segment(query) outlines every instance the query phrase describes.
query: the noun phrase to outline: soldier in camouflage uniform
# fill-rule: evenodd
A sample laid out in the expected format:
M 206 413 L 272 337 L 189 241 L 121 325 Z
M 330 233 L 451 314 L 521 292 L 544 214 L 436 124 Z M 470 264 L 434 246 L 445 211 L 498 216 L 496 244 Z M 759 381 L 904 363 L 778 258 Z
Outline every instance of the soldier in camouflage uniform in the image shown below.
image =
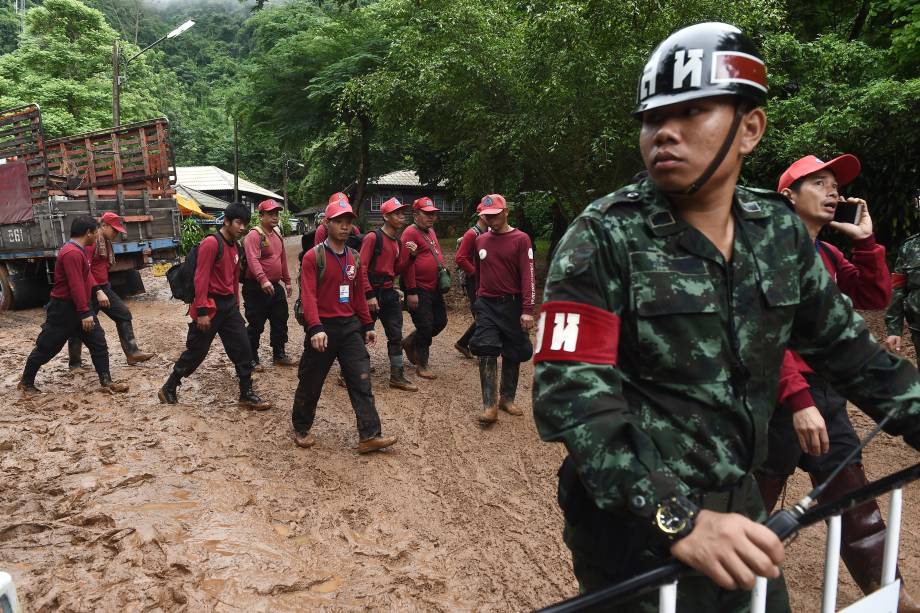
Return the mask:
M 920 352 L 920 302 L 920 277 L 920 233 L 908 238 L 900 247 L 892 276 L 893 296 L 885 318 L 888 335 L 885 344 L 891 352 L 900 353 L 902 346 L 901 341 L 905 316 L 916 352 Z
M 678 608 L 685 611 L 747 611 L 752 587 L 756 575 L 768 577 L 768 611 L 789 611 L 788 599 L 779 568 L 785 554 L 778 538 L 760 523 L 766 515 L 751 474 L 766 457 L 767 425 L 774 406 L 784 349 L 789 345 L 874 418 L 899 410 L 886 429 L 920 448 L 920 380 L 911 365 L 882 350 L 828 276 L 802 223 L 777 193 L 735 186 L 744 156 L 752 152 L 765 130 L 766 73 L 753 43 L 732 25 L 707 23 L 684 28 L 666 39 L 653 53 L 640 80 L 638 114 L 643 122 L 639 146 L 651 177 L 621 189 L 589 205 L 567 231 L 550 266 L 539 322 L 535 359 L 534 414 L 541 438 L 564 443 L 569 453 L 560 470 L 559 501 L 565 516 L 564 538 L 572 553 L 575 573 L 583 590 L 591 591 L 623 580 L 674 557 L 706 575 L 686 578 L 678 584 Z M 657 595 L 639 597 L 615 610 L 657 611 Z

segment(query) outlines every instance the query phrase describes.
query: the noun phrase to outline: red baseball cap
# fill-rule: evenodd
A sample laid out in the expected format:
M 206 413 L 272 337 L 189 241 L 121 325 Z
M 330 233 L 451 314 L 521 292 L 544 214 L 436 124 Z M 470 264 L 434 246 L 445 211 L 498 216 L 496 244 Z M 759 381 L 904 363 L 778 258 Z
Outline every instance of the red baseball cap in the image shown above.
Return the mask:
M 125 233 L 127 232 L 119 215 L 110 211 L 105 213 L 101 216 L 100 221 L 109 225 L 115 229 L 118 233 Z
M 781 192 L 799 179 L 824 169 L 830 170 L 835 176 L 841 187 L 850 183 L 860 174 L 861 164 L 855 156 L 850 154 L 844 154 L 826 162 L 821 160 L 812 154 L 801 158 L 792 164 L 781 176 L 776 191 Z
M 349 198 L 346 194 L 341 192 L 337 192 L 330 196 L 326 204 L 332 204 L 339 201 L 343 200 L 347 203 L 350 204 Z
M 507 204 L 504 197 L 499 194 L 491 194 L 483 197 L 480 203 L 481 210 L 479 212 L 483 215 L 490 215 L 499 213 L 502 211 L 507 209 Z
M 325 219 L 332 219 L 346 214 L 355 217 L 355 214 L 347 199 L 334 201 L 328 204 L 325 210 Z
M 478 214 L 481 214 L 484 207 L 484 203 L 482 201 L 477 205 L 476 209 L 476 213 Z
M 434 204 L 430 197 L 423 197 L 415 200 L 412 206 L 414 210 L 426 212 L 436 212 L 441 210 L 434 206 Z
M 399 200 L 395 197 L 393 197 L 386 201 L 381 205 L 380 211 L 382 215 L 388 214 L 393 212 L 407 207 L 408 205 L 404 204 Z
M 267 199 L 258 204 L 258 212 L 269 212 L 274 210 L 283 208 L 278 202 L 272 199 Z

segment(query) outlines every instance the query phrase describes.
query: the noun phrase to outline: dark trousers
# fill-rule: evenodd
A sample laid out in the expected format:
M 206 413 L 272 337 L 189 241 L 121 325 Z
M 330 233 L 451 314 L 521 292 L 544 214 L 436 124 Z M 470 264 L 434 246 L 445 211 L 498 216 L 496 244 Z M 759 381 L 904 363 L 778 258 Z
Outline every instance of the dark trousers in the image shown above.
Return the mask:
M 288 329 L 287 325 L 289 312 L 285 288 L 278 282 L 273 282 L 274 294 L 270 295 L 266 294 L 256 280 L 246 279 L 243 283 L 242 292 L 244 303 L 244 310 L 247 323 L 247 333 L 253 358 L 258 362 L 258 350 L 261 336 L 267 321 L 270 327 L 270 345 L 275 356 L 283 355 L 285 351 L 285 346 L 288 341 Z
M 476 356 L 493 357 L 502 356 L 505 360 L 513 362 L 526 362 L 532 357 L 533 349 L 529 334 L 522 329 L 520 319 L 523 312 L 520 296 L 508 296 L 500 298 L 480 297 L 473 306 L 475 321 L 475 329 L 469 344 L 471 352 Z
M 52 298 L 46 308 L 46 320 L 36 341 L 35 347 L 28 357 L 25 366 L 23 377 L 25 383 L 34 383 L 35 377 L 41 367 L 57 355 L 72 336 L 78 336 L 89 349 L 95 370 L 100 375 L 109 374 L 109 356 L 104 331 L 94 315 L 95 326 L 89 331 L 83 331 L 80 317 L 71 301 Z
M 913 343 L 916 353 L 920 354 L 920 331 L 910 330 L 911 335 L 911 339 Z
M 100 287 L 109 300 L 109 307 L 100 307 L 94 291 L 92 298 L 92 305 L 97 314 L 101 312 L 107 315 L 116 325 L 122 347 L 126 355 L 130 353 L 132 348 L 128 346 L 128 337 L 130 334 L 130 342 L 134 342 L 133 329 L 129 335 L 126 331 L 132 323 L 132 313 L 118 294 L 112 288 L 110 283 Z M 79 335 L 74 335 L 69 339 L 71 356 L 79 358 L 81 350 L 81 343 Z
M 198 329 L 196 321 L 192 321 L 189 325 L 185 350 L 174 365 L 174 371 L 181 377 L 186 377 L 192 374 L 205 359 L 215 336 L 219 335 L 227 355 L 235 366 L 237 375 L 243 380 L 250 378 L 253 370 L 252 355 L 244 321 L 234 295 L 227 296 L 213 296 L 217 309 L 208 331 L 204 332 Z
M 474 320 L 458 341 L 457 344 L 464 347 L 469 347 L 470 340 L 475 330 L 476 323 L 474 305 L 477 299 L 476 292 L 476 280 L 475 276 L 464 276 L 464 286 L 465 292 L 468 298 L 471 313 L 473 316 Z
M 365 345 L 364 327 L 356 317 L 323 319 L 322 323 L 328 338 L 327 350 L 320 352 L 312 348 L 309 335 L 305 339 L 305 347 L 299 363 L 298 376 L 299 381 L 295 392 L 292 413 L 293 428 L 298 435 L 305 435 L 313 426 L 316 409 L 325 379 L 334 360 L 338 359 L 351 403 L 357 419 L 357 427 L 361 441 L 381 436 L 381 425 L 371 388 L 370 375 L 370 358 Z
M 379 319 L 382 323 L 387 339 L 387 350 L 388 356 L 401 356 L 401 351 L 403 316 L 399 296 L 395 288 L 374 287 L 374 293 L 379 305 L 378 313 L 372 313 L 374 323 Z
M 446 307 L 442 296 L 437 290 L 431 291 L 418 289 L 418 307 L 410 312 L 411 317 L 416 329 L 414 333 L 414 343 L 420 366 L 427 366 L 432 339 L 440 333 L 447 325 L 447 318 Z
M 846 399 L 837 394 L 827 382 L 816 374 L 807 374 L 805 377 L 815 404 L 825 421 L 830 447 L 828 453 L 820 456 L 806 454 L 801 448 L 793 424 L 791 411 L 781 407 L 775 410 L 768 427 L 768 458 L 760 470 L 771 475 L 784 477 L 790 475 L 798 468 L 811 473 L 826 473 L 832 471 L 860 442 L 849 419 L 846 409 Z M 861 463 L 861 454 L 857 454 L 850 463 Z

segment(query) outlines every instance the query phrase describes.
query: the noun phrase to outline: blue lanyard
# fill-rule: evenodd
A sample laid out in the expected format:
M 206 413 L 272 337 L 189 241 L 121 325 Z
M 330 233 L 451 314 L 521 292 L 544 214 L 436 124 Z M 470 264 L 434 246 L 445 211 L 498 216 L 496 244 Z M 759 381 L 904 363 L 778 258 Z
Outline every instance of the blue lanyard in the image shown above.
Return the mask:
M 333 256 L 340 267 L 342 272 L 342 276 L 343 280 L 348 281 L 347 272 L 348 249 L 346 245 L 342 260 L 340 260 L 338 255 L 334 251 L 328 244 L 325 240 L 324 242 L 324 246 Z

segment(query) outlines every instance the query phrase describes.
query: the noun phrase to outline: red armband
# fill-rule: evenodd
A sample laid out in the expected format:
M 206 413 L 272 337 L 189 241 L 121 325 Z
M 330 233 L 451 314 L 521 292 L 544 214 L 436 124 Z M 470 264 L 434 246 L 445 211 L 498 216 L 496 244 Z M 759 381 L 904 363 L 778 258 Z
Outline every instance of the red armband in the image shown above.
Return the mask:
M 536 346 L 534 358 L 535 364 L 544 361 L 565 361 L 615 365 L 617 361 L 618 348 L 621 319 L 616 315 L 603 309 L 582 303 L 566 301 L 544 303 L 541 307 L 538 322 Z
M 891 274 L 891 280 L 892 288 L 895 289 L 900 288 L 905 286 L 907 281 L 907 275 L 904 273 L 898 273 L 896 272 Z

